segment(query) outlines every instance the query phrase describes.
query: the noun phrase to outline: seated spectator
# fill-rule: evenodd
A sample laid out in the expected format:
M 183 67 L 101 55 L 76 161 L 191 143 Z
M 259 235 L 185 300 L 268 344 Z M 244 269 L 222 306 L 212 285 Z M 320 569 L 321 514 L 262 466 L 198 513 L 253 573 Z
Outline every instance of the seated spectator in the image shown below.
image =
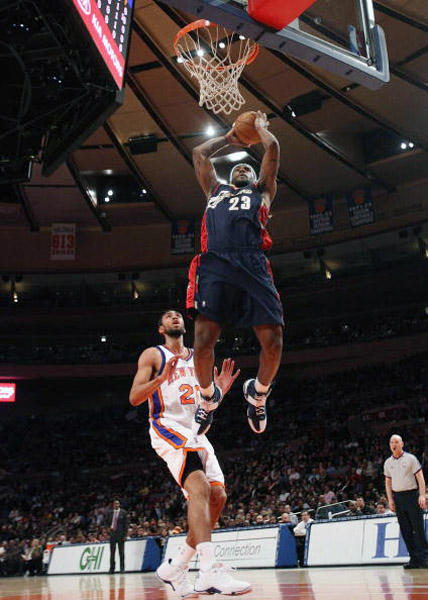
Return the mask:
M 356 501 L 349 501 L 348 506 L 348 508 L 350 512 L 349 516 L 362 516 L 362 514 L 360 510 Z
M 374 514 L 376 513 L 375 509 L 370 506 L 368 506 L 365 502 L 364 498 L 362 496 L 358 496 L 356 500 L 358 510 L 359 510 L 362 515 L 369 515 Z
M 391 510 L 390 512 L 390 509 L 386 507 L 385 503 L 381 502 L 378 502 L 376 505 L 376 514 L 385 515 L 391 515 L 393 514 Z
M 291 506 L 288 504 L 287 503 L 284 507 L 284 513 L 288 513 L 290 520 L 291 524 L 294 526 L 296 526 L 298 522 L 298 518 L 296 514 L 291 511 Z

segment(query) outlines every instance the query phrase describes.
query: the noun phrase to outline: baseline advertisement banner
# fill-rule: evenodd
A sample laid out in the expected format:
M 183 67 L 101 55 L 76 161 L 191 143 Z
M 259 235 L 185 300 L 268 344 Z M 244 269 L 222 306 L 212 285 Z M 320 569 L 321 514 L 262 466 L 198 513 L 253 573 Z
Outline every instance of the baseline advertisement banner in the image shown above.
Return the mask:
M 334 199 L 333 195 L 327 195 L 308 201 L 310 233 L 312 235 L 316 235 L 332 231 L 334 227 Z
M 214 554 L 216 561 L 239 568 L 253 569 L 263 567 L 297 567 L 296 543 L 290 529 L 287 525 L 274 525 L 270 527 L 239 529 L 229 529 L 213 532 L 212 539 L 214 546 Z M 185 536 L 181 535 L 176 535 L 168 538 L 163 560 L 167 560 L 175 555 Z M 199 569 L 198 561 L 196 556 L 190 564 L 190 569 Z
M 216 561 L 239 568 L 275 567 L 277 563 L 277 554 L 280 527 L 275 526 L 270 528 L 235 529 L 231 530 L 213 531 L 212 540 L 214 544 L 214 554 Z M 167 560 L 176 554 L 185 536 L 177 535 L 168 538 L 167 544 L 163 560 Z M 197 558 L 191 561 L 189 569 L 199 569 Z
M 98 543 L 96 544 L 80 544 L 54 547 L 48 570 L 48 575 L 59 574 L 73 574 L 104 573 L 109 571 L 110 563 L 110 543 Z M 153 537 L 142 540 L 129 540 L 125 542 L 125 572 L 148 570 L 155 570 L 160 562 L 160 551 Z M 116 549 L 116 565 L 119 566 L 119 556 L 118 549 Z
M 350 223 L 352 227 L 358 227 L 364 225 L 373 223 L 375 220 L 374 205 L 373 205 L 371 188 L 367 186 L 365 187 L 346 194 Z
M 51 260 L 75 260 L 76 242 L 76 224 L 58 223 L 53 223 L 51 227 L 51 247 L 50 256 Z
M 393 563 L 402 564 L 408 562 L 409 558 L 405 544 L 400 532 L 397 517 L 393 515 L 330 521 L 320 521 L 312 523 L 309 532 L 306 549 L 306 566 L 313 566 L 389 564 Z M 426 513 L 425 516 L 425 531 L 428 524 Z

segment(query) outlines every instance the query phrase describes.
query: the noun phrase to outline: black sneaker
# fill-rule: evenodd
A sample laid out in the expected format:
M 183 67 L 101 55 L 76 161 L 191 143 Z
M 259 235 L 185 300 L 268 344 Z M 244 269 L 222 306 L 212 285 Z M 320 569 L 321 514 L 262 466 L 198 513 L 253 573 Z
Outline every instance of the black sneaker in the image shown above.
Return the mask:
M 214 395 L 209 399 L 201 394 L 201 402 L 196 410 L 192 424 L 192 430 L 195 435 L 202 435 L 207 433 L 213 421 L 213 416 L 214 410 L 218 407 L 222 400 L 222 393 L 220 388 L 215 385 Z
M 251 379 L 244 382 L 243 389 L 244 397 L 248 403 L 247 414 L 247 419 L 250 427 L 255 433 L 259 434 L 265 431 L 267 424 L 267 420 L 266 401 L 271 391 L 270 389 L 267 393 L 257 393 L 255 387 L 255 379 Z
M 410 561 L 409 562 L 409 563 L 404 564 L 403 567 L 405 569 L 420 569 L 427 568 L 427 564 L 425 563 L 421 563 Z

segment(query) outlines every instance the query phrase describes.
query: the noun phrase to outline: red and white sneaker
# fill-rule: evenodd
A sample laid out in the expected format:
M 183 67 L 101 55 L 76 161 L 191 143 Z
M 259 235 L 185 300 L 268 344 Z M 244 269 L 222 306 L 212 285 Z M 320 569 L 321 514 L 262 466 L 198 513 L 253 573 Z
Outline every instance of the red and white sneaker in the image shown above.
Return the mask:
M 171 563 L 171 558 L 161 564 L 156 571 L 156 574 L 159 579 L 165 583 L 171 585 L 172 589 L 178 593 L 182 599 L 198 598 L 198 595 L 195 591 L 193 586 L 188 577 L 188 567 L 178 566 L 173 566 Z
M 227 595 L 240 595 L 245 594 L 251 591 L 252 587 L 250 583 L 236 579 L 229 574 L 231 571 L 235 571 L 234 568 L 225 566 L 223 563 L 215 563 L 209 570 L 205 571 L 200 570 L 197 577 L 194 588 L 196 593 L 201 594 L 213 594 L 217 593 Z

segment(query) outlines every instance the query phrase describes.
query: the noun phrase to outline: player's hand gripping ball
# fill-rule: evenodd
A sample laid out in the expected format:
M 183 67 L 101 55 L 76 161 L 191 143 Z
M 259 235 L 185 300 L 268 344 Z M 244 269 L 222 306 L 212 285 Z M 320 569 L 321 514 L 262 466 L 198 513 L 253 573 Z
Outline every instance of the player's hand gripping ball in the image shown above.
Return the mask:
M 233 126 L 233 132 L 241 143 L 246 146 L 250 146 L 260 142 L 261 140 L 259 133 L 256 128 L 256 126 L 268 127 L 268 122 L 265 114 L 259 111 L 246 111 L 238 116 Z

